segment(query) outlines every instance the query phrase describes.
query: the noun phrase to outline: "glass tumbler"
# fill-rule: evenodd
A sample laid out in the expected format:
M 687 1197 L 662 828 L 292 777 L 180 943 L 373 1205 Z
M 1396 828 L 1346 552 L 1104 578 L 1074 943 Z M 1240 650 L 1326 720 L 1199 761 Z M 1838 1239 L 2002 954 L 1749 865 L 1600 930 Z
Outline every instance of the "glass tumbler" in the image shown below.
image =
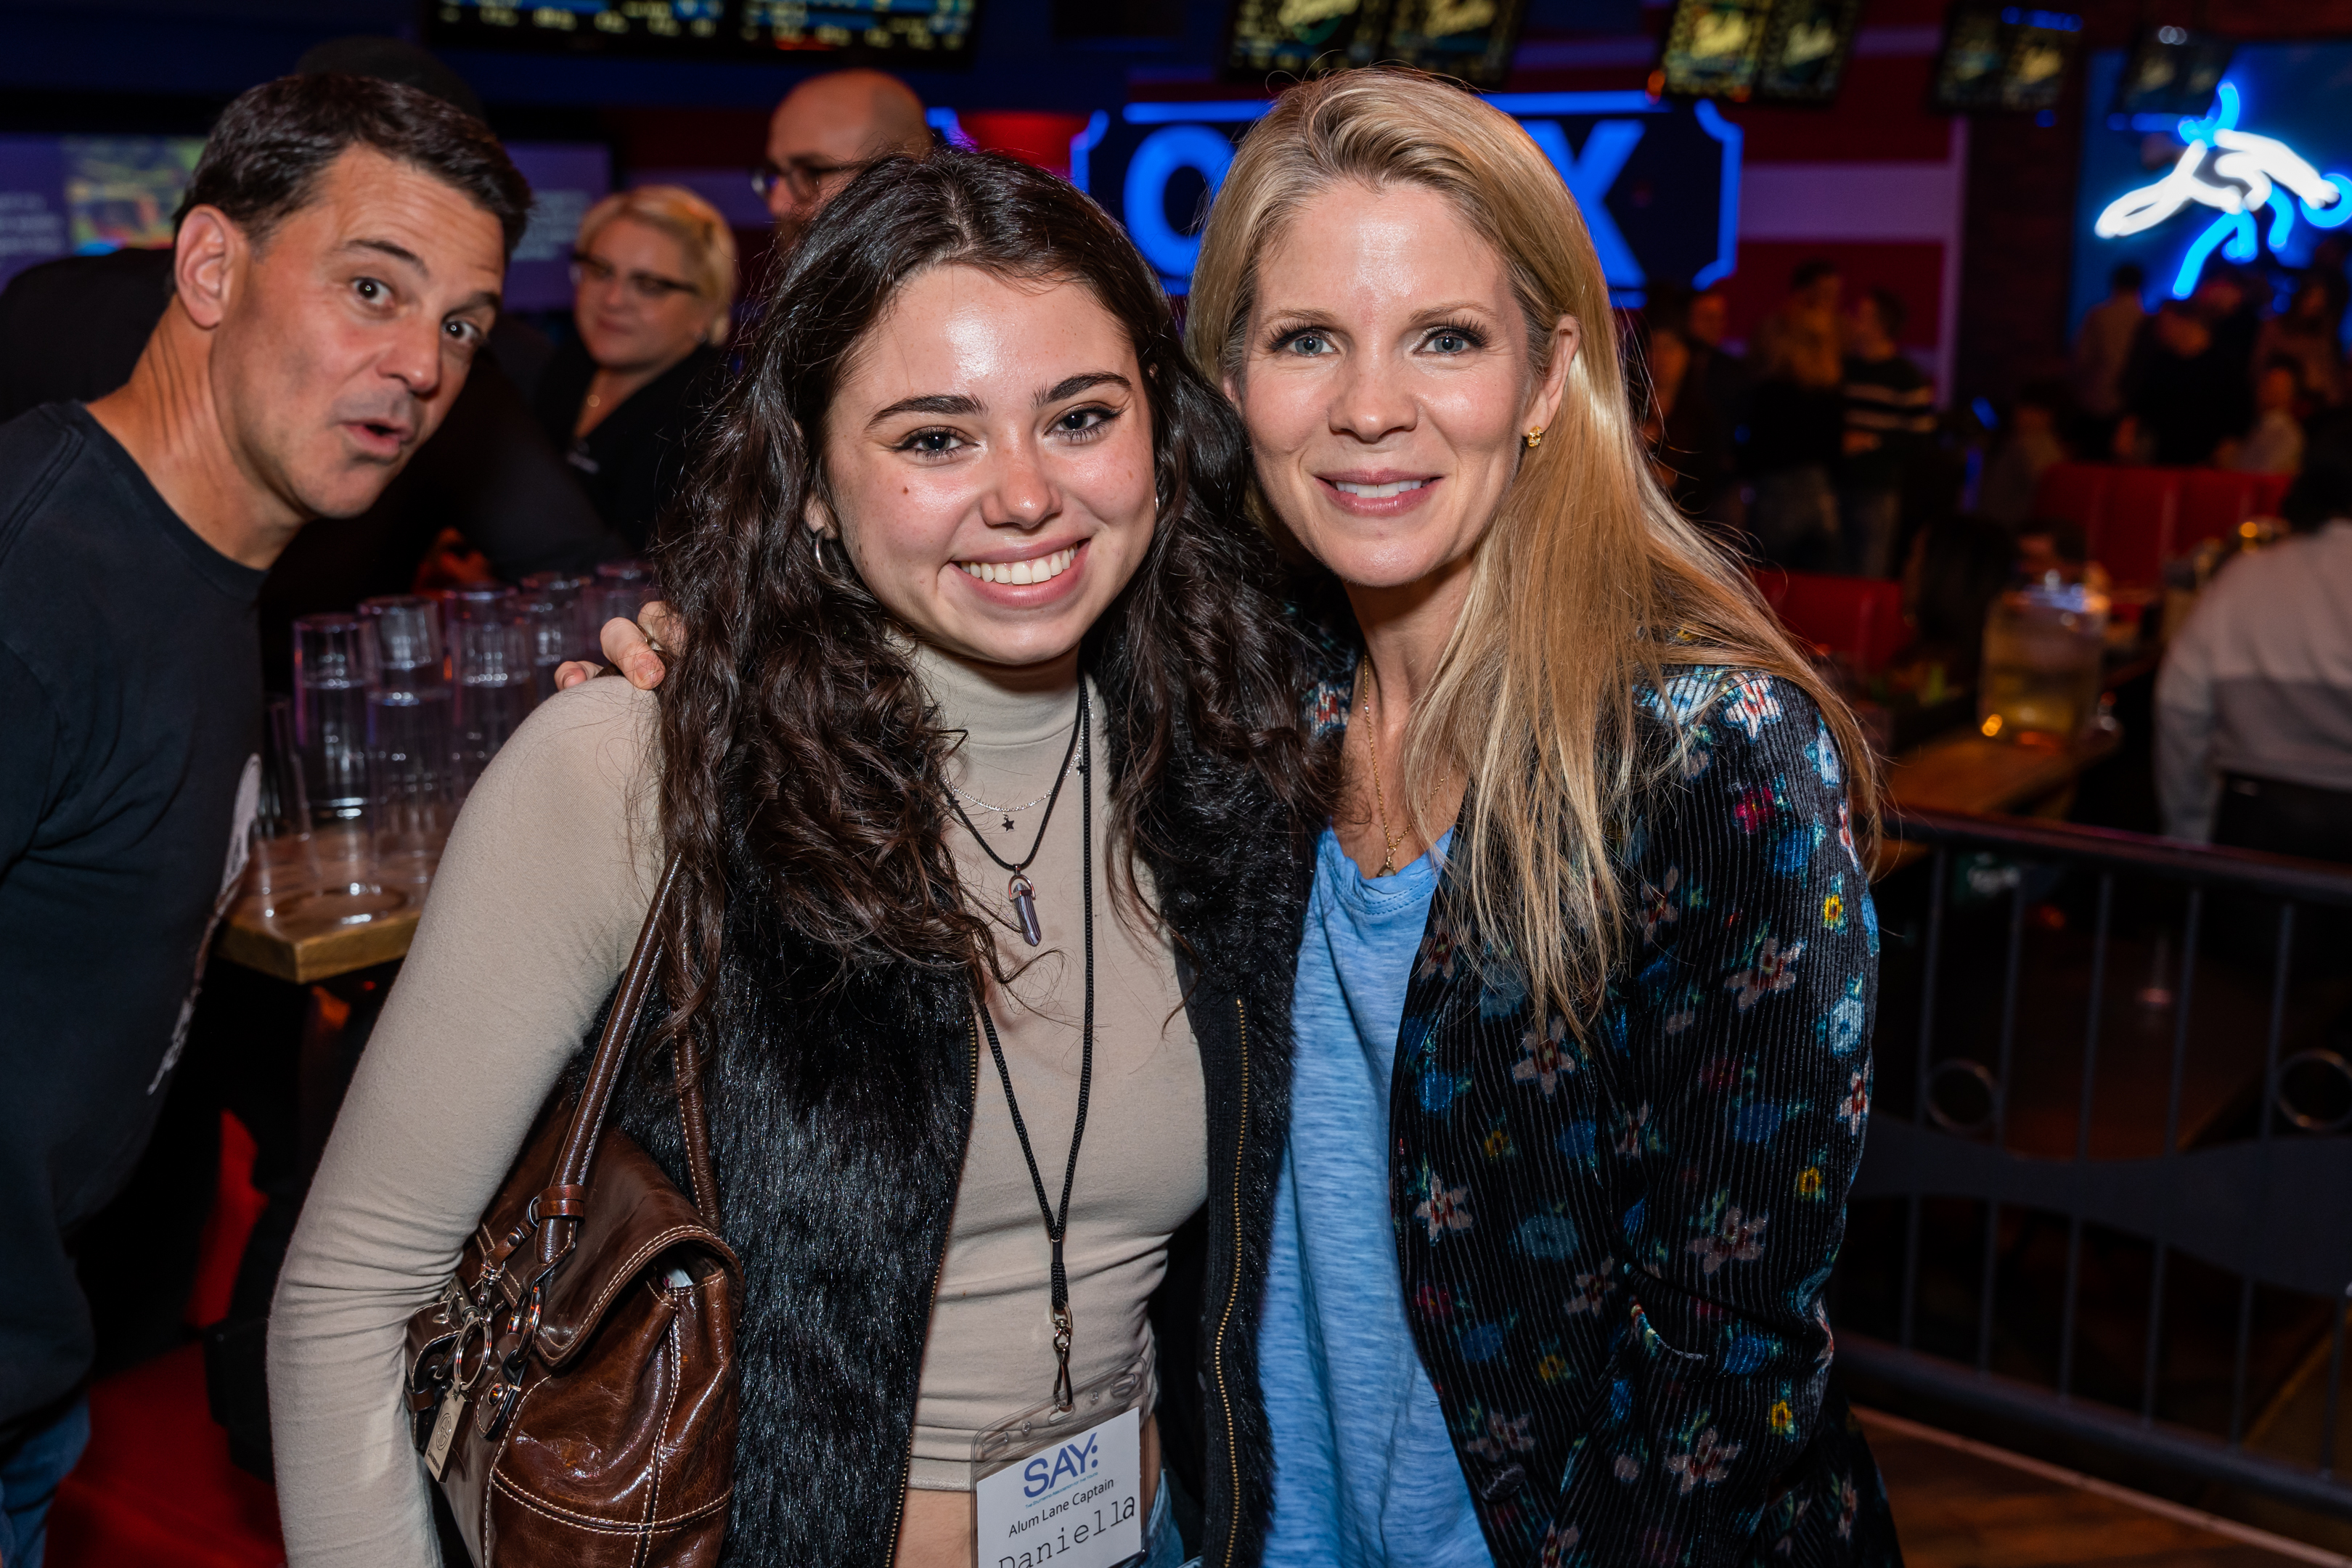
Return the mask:
M 593 577 L 551 571 L 530 574 L 520 581 L 522 613 L 538 623 L 561 626 L 561 650 L 551 661 L 555 663 L 590 656 L 591 641 L 583 634 L 583 597 L 594 585 Z M 552 651 L 543 633 L 541 653 Z M 542 604 L 552 607 L 546 611 L 536 611 L 531 606 Z
M 452 703 L 455 760 L 454 791 L 460 802 L 538 700 L 533 658 L 533 627 L 519 618 L 460 622 L 452 628 L 451 663 L 455 677 Z
M 604 661 L 601 640 L 603 626 L 612 619 L 635 620 L 645 604 L 661 596 L 659 587 L 650 565 L 641 560 L 602 563 L 596 569 L 596 584 L 583 595 L 583 623 L 588 652 L 583 656 L 600 663 Z
M 2009 590 L 1994 602 L 1988 614 L 1979 699 L 1979 729 L 1985 736 L 2009 742 L 2065 745 L 2079 738 L 2095 719 L 2101 689 L 2108 602 L 2104 595 L 2082 584 L 2044 584 Z
M 368 805 L 366 683 L 360 617 L 344 614 L 305 616 L 295 620 L 293 736 L 310 816 L 306 827 L 355 822 L 364 816 Z
M 454 814 L 456 799 L 451 690 L 443 658 L 439 607 L 424 596 L 395 595 L 364 601 L 361 605 L 367 672 L 367 730 L 371 793 L 371 822 L 378 878 L 387 884 L 421 890 L 433 875 Z

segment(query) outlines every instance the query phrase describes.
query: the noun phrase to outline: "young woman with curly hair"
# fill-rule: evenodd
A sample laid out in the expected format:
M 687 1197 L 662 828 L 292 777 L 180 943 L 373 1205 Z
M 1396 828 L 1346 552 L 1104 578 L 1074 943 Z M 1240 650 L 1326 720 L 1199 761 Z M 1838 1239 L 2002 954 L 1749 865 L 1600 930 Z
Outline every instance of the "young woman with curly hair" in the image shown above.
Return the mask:
M 976 1439 L 1059 1392 L 1132 1376 L 1151 1562 L 1171 1564 L 1177 1542 L 1160 1489 L 1155 1377 L 1237 1405 L 1248 1380 L 1229 1326 L 1253 1254 L 1237 1184 L 1281 1137 L 1276 1103 L 1252 1089 L 1254 1063 L 1285 1038 L 1305 826 L 1322 808 L 1297 708 L 1304 648 L 1269 592 L 1275 562 L 1241 505 L 1247 452 L 1230 406 L 1189 364 L 1153 275 L 1110 220 L 1066 184 L 1007 159 L 950 153 L 876 165 L 829 204 L 780 268 L 660 567 L 685 637 L 658 694 L 596 680 L 543 704 L 485 773 L 453 835 L 415 943 L 341 1110 L 286 1265 L 271 1327 L 270 1381 L 283 1520 L 293 1564 L 424 1564 L 435 1556 L 427 1483 L 398 1415 L 403 1324 L 431 1298 L 609 994 L 669 860 L 658 1047 L 690 1034 L 699 1047 L 724 1233 L 744 1264 L 730 1565 L 971 1563 Z M 667 1047 L 636 1058 L 620 1122 L 685 1185 Z M 1064 1318 L 1040 1201 L 1071 1150 Z

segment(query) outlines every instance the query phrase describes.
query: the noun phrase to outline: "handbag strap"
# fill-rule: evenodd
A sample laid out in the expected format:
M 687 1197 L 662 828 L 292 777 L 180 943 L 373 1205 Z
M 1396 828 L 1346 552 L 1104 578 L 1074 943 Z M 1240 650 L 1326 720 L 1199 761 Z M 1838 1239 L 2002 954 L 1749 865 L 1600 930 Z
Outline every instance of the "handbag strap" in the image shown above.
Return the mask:
M 681 859 L 674 854 L 666 867 L 597 1045 L 550 1183 L 534 1203 L 539 1218 L 538 1250 L 542 1271 L 561 1260 L 576 1241 L 595 1153 L 652 989 L 663 948 L 660 928 L 680 876 Z M 704 1222 L 716 1230 L 719 1220 L 698 1050 L 689 1033 L 681 1034 L 673 1045 L 673 1062 L 693 1201 Z

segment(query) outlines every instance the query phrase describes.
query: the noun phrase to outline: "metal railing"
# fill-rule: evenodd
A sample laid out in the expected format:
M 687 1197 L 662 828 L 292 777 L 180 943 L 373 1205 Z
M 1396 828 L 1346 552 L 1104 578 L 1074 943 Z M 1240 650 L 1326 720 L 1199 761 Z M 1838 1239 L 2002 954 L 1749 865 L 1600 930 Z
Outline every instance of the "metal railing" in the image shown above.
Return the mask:
M 2352 904 L 2352 868 L 2030 820 L 1915 812 L 1889 823 L 1890 835 L 1930 852 L 1878 889 L 1885 939 L 1877 1043 L 1877 1100 L 1853 1195 L 1853 1224 L 1833 1290 L 1839 1365 L 1862 1378 L 2112 1450 L 2126 1459 L 2352 1517 L 2352 1480 L 2336 1468 L 2352 1253 L 2352 1066 L 2336 1047 L 2352 1014 L 2352 956 L 2327 939 Z M 2086 1258 L 2103 1305 L 2085 1323 Z M 2135 1289 L 2145 1295 L 2143 1321 L 2130 1322 Z

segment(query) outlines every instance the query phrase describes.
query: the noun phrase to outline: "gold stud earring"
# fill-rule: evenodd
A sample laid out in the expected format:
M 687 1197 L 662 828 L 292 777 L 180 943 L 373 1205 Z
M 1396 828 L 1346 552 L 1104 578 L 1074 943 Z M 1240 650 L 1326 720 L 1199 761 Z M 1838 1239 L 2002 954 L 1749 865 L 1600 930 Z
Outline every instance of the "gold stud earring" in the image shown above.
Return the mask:
M 1542 427 L 1531 427 L 1523 437 L 1524 447 L 1531 451 L 1539 447 L 1545 432 Z

